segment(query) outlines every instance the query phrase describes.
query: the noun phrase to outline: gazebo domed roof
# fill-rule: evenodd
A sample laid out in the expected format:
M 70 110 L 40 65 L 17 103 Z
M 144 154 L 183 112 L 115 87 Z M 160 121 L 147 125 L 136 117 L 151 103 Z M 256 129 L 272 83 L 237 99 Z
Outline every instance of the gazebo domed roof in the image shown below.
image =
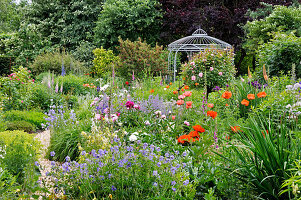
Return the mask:
M 203 29 L 198 29 L 190 36 L 188 36 L 175 41 L 168 45 L 168 49 L 171 51 L 179 51 L 194 52 L 198 52 L 205 49 L 228 49 L 233 47 L 229 44 L 223 41 L 213 37 L 209 36 L 208 35 Z

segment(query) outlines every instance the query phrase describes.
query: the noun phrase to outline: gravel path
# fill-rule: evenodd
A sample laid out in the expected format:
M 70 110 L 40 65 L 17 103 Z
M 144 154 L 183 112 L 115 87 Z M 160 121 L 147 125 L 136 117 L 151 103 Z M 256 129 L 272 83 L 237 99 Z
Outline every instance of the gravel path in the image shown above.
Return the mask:
M 42 169 L 41 174 L 42 174 L 40 178 L 43 179 L 47 178 L 46 177 L 46 172 L 51 170 L 51 161 L 50 161 L 47 159 L 45 159 L 46 152 L 50 143 L 50 132 L 51 131 L 47 130 L 46 131 L 38 133 L 35 137 L 36 139 L 40 140 L 42 146 L 41 151 L 41 156 L 39 160 L 39 164 L 40 164 Z

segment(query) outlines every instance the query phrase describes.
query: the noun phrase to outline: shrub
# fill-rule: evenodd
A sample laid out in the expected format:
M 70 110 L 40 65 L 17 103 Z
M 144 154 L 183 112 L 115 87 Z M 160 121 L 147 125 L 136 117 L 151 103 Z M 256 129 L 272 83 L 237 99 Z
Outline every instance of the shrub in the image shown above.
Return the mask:
M 139 36 L 147 40 L 148 44 L 149 43 L 155 44 L 158 39 L 162 15 L 160 11 L 159 4 L 157 1 L 143 0 L 108 0 L 104 2 L 103 8 L 96 23 L 94 40 L 96 44 L 105 48 L 113 47 L 118 44 L 118 37 L 125 39 L 127 38 L 132 41 L 137 40 Z
M 12 73 L 6 77 L 2 77 L 0 80 L 0 85 L 1 93 L 7 96 L 3 101 L 4 106 L 4 110 L 17 109 L 25 109 L 28 103 L 24 101 L 30 88 L 34 85 L 34 79 L 32 79 L 31 75 L 31 71 L 21 66 L 13 69 L 13 73 Z
M 82 62 L 86 67 L 87 69 L 91 69 L 93 66 L 93 62 L 92 62 L 94 57 L 93 54 L 93 49 L 97 48 L 96 47 L 96 46 L 89 42 L 85 41 L 81 41 L 74 51 L 72 51 L 72 55 L 78 60 Z
M 34 163 L 37 159 L 37 155 L 39 151 L 40 146 L 38 142 L 34 140 L 34 136 L 29 134 L 22 131 L 6 131 L 4 132 L 0 132 L 0 146 L 4 152 L 0 152 L 2 156 L 0 156 L 0 163 L 3 163 L 5 167 L 9 172 L 18 177 L 18 182 L 21 183 L 24 181 L 24 176 L 25 178 L 30 167 L 31 170 Z
M 50 71 L 55 73 L 56 74 L 61 74 L 62 72 L 62 67 L 63 65 L 66 71 L 66 72 L 79 73 L 86 72 L 87 70 L 83 65 L 82 63 L 76 60 L 73 56 L 68 53 L 64 52 L 60 52 L 56 51 L 57 52 L 50 52 L 42 54 L 36 57 L 33 63 L 32 63 L 30 67 L 35 74 L 41 74 L 39 73 Z
M 70 74 L 66 76 L 60 76 L 56 78 L 54 82 L 60 84 L 58 85 L 63 85 L 63 94 L 78 95 L 83 95 L 88 94 L 92 91 L 88 89 L 90 88 L 84 87 L 84 84 L 90 83 L 88 84 L 95 83 L 95 80 L 87 76 L 86 77 L 73 75 L 74 74 Z M 95 91 L 96 89 L 96 85 L 94 89 Z
M 48 87 L 42 84 L 36 84 L 35 87 L 33 87 L 28 95 L 28 100 L 30 108 L 34 109 L 38 109 L 39 108 L 44 111 L 48 110 L 50 105 L 53 104 L 57 104 L 62 101 L 61 96 L 56 93 L 50 91 Z
M 232 50 L 207 49 L 194 56 L 191 60 L 191 62 L 187 64 L 187 62 L 183 67 L 183 75 L 185 80 L 189 86 L 194 87 L 204 87 L 205 85 L 210 93 L 215 86 L 222 87 L 234 79 L 235 71 L 233 60 L 234 55 Z
M 119 56 L 121 60 L 121 65 L 118 69 L 119 74 L 128 80 L 132 80 L 130 78 L 134 70 L 135 77 L 142 78 L 147 74 L 152 76 L 161 75 L 167 75 L 168 64 L 167 62 L 168 52 L 164 50 L 162 46 L 158 46 L 152 47 L 148 44 L 144 42 L 139 38 L 136 42 L 132 42 L 129 40 L 125 40 L 119 39 L 120 46 L 116 47 L 119 53 Z
M 35 126 L 30 123 L 26 121 L 11 121 L 6 123 L 6 130 L 12 130 L 10 131 L 17 130 L 22 130 L 29 133 L 35 132 Z
M 289 35 L 283 34 L 278 33 L 271 41 L 260 46 L 258 52 L 258 56 L 259 66 L 265 65 L 269 75 L 279 76 L 281 71 L 287 74 L 292 70 L 292 64 L 295 64 L 296 77 L 299 78 L 301 77 L 301 37 L 297 37 L 293 35 Z M 260 70 L 259 73 L 262 74 L 262 70 Z
M 116 69 L 117 68 L 119 64 L 120 60 L 118 56 L 115 56 L 112 50 L 106 50 L 101 47 L 100 49 L 98 48 L 94 49 L 93 52 L 95 57 L 93 61 L 94 65 L 92 68 L 92 73 L 95 73 L 97 76 L 104 77 L 108 76 L 112 74 L 112 67 L 114 64 Z
M 0 190 L 1 198 L 4 199 L 13 199 L 16 197 L 15 193 L 17 189 L 16 178 L 15 176 L 14 176 L 0 164 Z M 1 149 L 1 145 L 0 147 Z
M 23 121 L 28 122 L 32 124 L 36 127 L 40 129 L 42 128 L 41 124 L 44 123 L 46 123 L 46 120 L 44 119 L 46 116 L 45 114 L 40 112 L 34 111 L 24 111 L 13 110 L 5 112 L 3 116 L 4 120 L 9 121 Z
M 180 155 L 174 155 L 171 153 L 161 154 L 160 148 L 146 143 L 142 144 L 132 144 L 125 146 L 115 138 L 116 143 L 108 150 L 93 150 L 89 152 L 82 151 L 80 161 L 78 162 L 70 162 L 68 157 L 62 167 L 58 166 L 52 171 L 52 176 L 59 180 L 58 184 L 63 190 L 67 197 L 73 198 L 84 199 L 96 198 L 101 199 L 110 196 L 117 199 L 140 199 L 144 198 L 151 199 L 193 199 L 195 195 L 195 190 L 194 183 L 190 183 L 189 176 L 184 169 L 187 164 L 183 162 L 185 158 Z M 64 179 L 61 175 L 65 174 Z

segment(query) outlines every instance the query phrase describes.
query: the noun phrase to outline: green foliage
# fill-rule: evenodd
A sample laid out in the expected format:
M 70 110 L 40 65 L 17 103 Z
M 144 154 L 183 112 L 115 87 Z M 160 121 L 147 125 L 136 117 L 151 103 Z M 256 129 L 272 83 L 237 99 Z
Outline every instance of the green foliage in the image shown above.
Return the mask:
M 6 131 L 4 132 L 0 132 L 0 144 L 1 148 L 5 150 L 5 153 L 1 152 L 3 157 L 0 158 L 0 163 L 3 163 L 5 167 L 9 172 L 18 177 L 18 183 L 22 183 L 26 174 L 27 168 L 32 168 L 30 167 L 37 159 L 37 155 L 40 147 L 38 142 L 34 140 L 33 135 L 29 135 L 29 134 L 22 131 Z
M 248 120 L 243 129 L 237 133 L 238 142 L 233 142 L 231 146 L 232 152 L 236 157 L 231 159 L 223 156 L 225 159 L 230 161 L 234 165 L 228 170 L 233 172 L 239 178 L 249 183 L 257 193 L 261 197 L 265 199 L 288 199 L 288 193 L 280 195 L 281 187 L 285 180 L 289 179 L 289 170 L 293 165 L 295 160 L 300 158 L 301 147 L 298 140 L 294 140 L 291 136 L 291 131 L 286 128 L 286 123 L 274 124 L 271 122 L 271 118 L 265 118 L 260 115 L 254 115 Z
M 55 79 L 55 83 L 58 82 L 60 86 L 62 83 L 63 87 L 63 94 L 78 95 L 83 95 L 88 94 L 96 90 L 96 88 L 91 89 L 83 86 L 84 84 L 89 83 L 89 84 L 94 83 L 96 84 L 94 79 L 93 79 L 88 76 L 78 76 L 71 74 L 70 74 L 66 76 L 60 76 Z
M 31 77 L 31 71 L 21 66 L 19 68 L 15 68 L 13 69 L 13 73 L 9 75 L 6 77 L 2 77 L 0 80 L 0 88 L 5 97 L 3 101 L 4 106 L 4 110 L 17 109 L 25 109 L 27 104 L 29 103 L 25 101 L 27 93 L 34 84 L 34 80 Z
M 4 199 L 12 199 L 16 196 L 15 193 L 17 189 L 16 179 L 8 170 L 4 169 L 3 168 L 5 167 L 0 164 L 0 190 L 1 198 Z M 0 151 L 0 156 L 1 154 L 1 150 Z M 0 147 L 1 148 L 1 145 Z
M 92 69 L 92 73 L 96 74 L 99 77 L 106 77 L 112 75 L 112 71 L 113 65 L 116 69 L 118 67 L 120 60 L 121 59 L 117 56 L 115 56 L 112 50 L 105 50 L 102 46 L 99 50 L 99 48 L 94 49 L 93 52 L 95 57 L 93 61 L 94 65 Z
M 289 34 L 295 32 L 296 36 L 301 36 L 301 13 L 300 11 L 301 7 L 295 7 L 275 6 L 275 8 L 271 14 L 265 18 L 260 20 L 255 20 L 251 22 L 247 22 L 247 23 L 244 27 L 246 34 L 247 39 L 244 45 L 244 48 L 249 51 L 253 51 L 257 49 L 259 45 L 267 42 L 272 39 L 275 32 L 279 32 Z
M 7 128 L 5 129 L 8 130 L 12 131 L 15 130 L 20 130 L 30 133 L 35 132 L 35 126 L 30 123 L 31 122 L 23 121 L 10 121 L 6 123 Z
M 5 112 L 3 116 L 3 119 L 6 121 L 24 121 L 28 122 L 32 124 L 36 127 L 40 129 L 42 128 L 41 124 L 44 123 L 45 125 L 46 121 L 44 118 L 47 116 L 44 113 L 35 111 L 26 111 L 10 110 L 12 111 Z
M 292 64 L 296 64 L 296 70 L 295 68 L 297 78 L 301 78 L 301 37 L 297 37 L 294 35 L 289 35 L 277 33 L 274 37 L 275 38 L 269 41 L 270 42 L 265 43 L 259 47 L 258 54 L 258 58 L 259 66 L 265 65 L 267 70 L 271 76 L 279 76 L 281 71 L 282 72 L 287 75 L 292 69 Z M 301 21 L 300 24 L 301 27 Z
M 156 45 L 155 47 L 151 47 L 150 45 L 143 41 L 139 38 L 138 40 L 133 42 L 127 39 L 125 41 L 119 38 L 120 46 L 116 47 L 119 53 L 119 56 L 121 60 L 121 66 L 117 70 L 120 75 L 128 80 L 132 76 L 133 70 L 136 78 L 143 78 L 149 76 L 167 75 L 168 59 L 168 52 L 161 46 Z
M 187 84 L 191 87 L 200 87 L 202 88 L 206 86 L 209 92 L 216 86 L 223 87 L 228 83 L 234 79 L 235 72 L 235 68 L 233 63 L 234 55 L 232 51 L 228 51 L 213 49 L 207 49 L 194 56 L 189 64 L 186 63 L 183 67 L 183 75 Z
M 1 0 L 0 3 L 0 33 L 13 31 L 18 30 L 22 16 L 22 13 L 20 9 L 17 8 L 21 7 L 20 5 L 18 6 L 14 1 L 10 0 Z
M 56 74 L 61 74 L 62 72 L 62 65 L 64 65 L 64 67 L 67 73 L 71 72 L 74 73 L 82 73 L 87 71 L 87 68 L 80 62 L 76 60 L 75 59 L 72 55 L 66 52 L 62 52 L 56 51 L 54 52 L 44 53 L 36 57 L 36 58 L 30 67 L 35 74 L 41 74 L 39 73 L 50 71 L 55 73 Z
M 50 105 L 53 103 L 58 104 L 56 103 L 62 102 L 62 97 L 56 93 L 54 93 L 50 92 L 48 87 L 43 84 L 37 83 L 34 85 L 36 86 L 31 89 L 29 94 L 28 95 L 29 108 L 36 109 L 41 109 L 42 111 L 46 111 L 48 110 Z
M 72 55 L 76 58 L 75 59 L 83 63 L 86 68 L 90 70 L 93 66 L 93 62 L 92 62 L 94 58 L 93 54 L 93 50 L 97 47 L 92 43 L 87 41 L 83 41 L 81 42 L 80 42 L 79 46 L 77 46 L 75 50 L 71 51 Z
M 297 160 L 299 161 L 295 161 L 295 167 L 291 169 L 293 173 L 291 177 L 285 181 L 283 185 L 282 186 L 283 191 L 281 191 L 281 194 L 284 193 L 291 191 L 295 198 L 296 199 L 300 199 L 301 197 L 301 190 L 300 192 L 301 184 L 301 160 Z
M 60 47 L 65 47 L 68 51 L 77 49 L 75 48 L 79 45 L 81 41 L 88 41 L 92 42 L 93 34 L 93 30 L 95 26 L 95 22 L 98 16 L 101 9 L 103 0 L 87 0 L 79 1 L 75 0 L 67 1 L 55 1 L 43 0 L 41 1 L 34 1 L 29 5 L 25 11 L 26 23 L 33 25 L 37 27 L 37 33 L 39 34 L 53 45 Z
M 128 39 L 132 41 L 136 40 L 140 37 L 150 43 L 154 45 L 158 39 L 161 21 L 163 15 L 160 11 L 160 6 L 157 1 L 147 0 L 107 0 L 104 4 L 102 10 L 96 23 L 95 32 L 95 41 L 98 46 L 102 46 L 105 48 L 111 48 L 114 46 L 118 45 L 118 37 L 121 37 L 123 39 Z
M 0 42 L 3 55 L 15 57 L 15 64 L 26 66 L 28 66 L 29 62 L 33 61 L 35 57 L 44 52 L 49 51 L 55 49 L 55 46 L 51 46 L 51 43 L 46 39 L 42 37 L 35 25 L 31 24 L 30 25 L 22 23 L 18 31 L 19 32 L 7 34 L 3 37 L 0 38 Z

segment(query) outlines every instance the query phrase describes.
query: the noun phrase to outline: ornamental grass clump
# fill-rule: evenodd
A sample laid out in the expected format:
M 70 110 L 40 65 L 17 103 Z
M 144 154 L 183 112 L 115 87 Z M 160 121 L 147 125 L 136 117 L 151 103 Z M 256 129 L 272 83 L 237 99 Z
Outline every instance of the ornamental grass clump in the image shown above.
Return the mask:
M 112 146 L 107 150 L 100 149 L 89 152 L 82 151 L 79 162 L 73 161 L 72 163 L 68 157 L 65 162 L 60 166 L 53 165 L 50 175 L 56 180 L 55 184 L 57 188 L 62 189 L 66 197 L 72 199 L 100 199 L 110 197 L 114 199 L 193 199 L 196 191 L 194 185 L 189 178 L 189 174 L 185 172 L 186 163 L 183 163 L 183 157 L 179 155 L 174 155 L 168 152 L 163 155 L 160 148 L 146 143 L 142 144 L 138 141 L 126 146 L 121 143 L 116 137 L 112 142 Z
M 282 123 L 273 125 L 271 117 L 267 119 L 261 115 L 257 115 L 249 118 L 246 122 L 246 124 L 242 131 L 237 131 L 235 135 L 238 141 L 238 143 L 230 145 L 230 153 L 236 156 L 229 158 L 220 154 L 221 157 L 232 163 L 232 167 L 225 169 L 230 171 L 243 181 L 249 183 L 260 198 L 267 199 L 290 199 L 291 191 L 285 191 L 280 194 L 282 185 L 290 176 L 290 172 L 293 167 L 296 160 L 300 160 L 301 156 L 301 152 L 300 139 L 294 139 L 292 136 L 293 131 L 290 131 L 284 119 L 287 116 L 283 116 Z

